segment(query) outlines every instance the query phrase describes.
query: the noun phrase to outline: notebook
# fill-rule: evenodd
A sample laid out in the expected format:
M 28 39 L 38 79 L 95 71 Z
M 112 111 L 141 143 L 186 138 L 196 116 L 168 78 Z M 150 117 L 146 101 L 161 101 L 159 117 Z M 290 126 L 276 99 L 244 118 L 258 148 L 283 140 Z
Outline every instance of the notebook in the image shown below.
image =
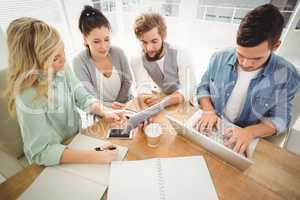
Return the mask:
M 184 199 L 193 200 L 217 200 L 218 198 L 211 178 L 203 156 L 191 156 L 189 157 L 155 158 L 146 160 L 132 161 L 121 161 L 123 162 L 116 161 L 112 162 L 108 193 L 108 200 L 122 200 L 126 199 L 135 200 L 180 200 Z
M 110 166 L 109 164 L 65 164 L 56 166 L 58 168 L 84 177 L 91 180 L 96 181 L 96 182 L 104 185 L 108 185 L 109 180 Z M 99 146 L 103 145 L 106 141 L 101 140 L 86 136 L 82 134 L 78 134 L 72 141 L 68 146 L 71 149 L 92 149 Z M 123 159 L 127 153 L 128 149 L 129 148 L 117 145 L 118 153 L 116 160 L 123 160 Z
M 61 200 L 70 199 L 74 200 L 91 199 L 100 200 L 107 188 L 109 180 L 110 168 L 109 164 L 65 164 L 46 168 L 43 171 L 30 186 L 18 199 L 25 200 L 39 199 L 48 200 L 54 200 L 52 199 Z M 68 146 L 71 149 L 90 149 L 101 145 L 106 142 L 104 141 L 80 134 L 78 134 Z M 128 148 L 116 145 L 118 150 L 117 160 L 122 160 L 127 153 Z
M 94 200 L 98 200 L 102 197 L 108 187 L 82 177 L 58 169 L 54 167 L 46 167 L 43 171 L 35 180 L 30 186 L 19 198 L 21 200 L 66 200 L 70 199 L 75 200 L 89 199 Z

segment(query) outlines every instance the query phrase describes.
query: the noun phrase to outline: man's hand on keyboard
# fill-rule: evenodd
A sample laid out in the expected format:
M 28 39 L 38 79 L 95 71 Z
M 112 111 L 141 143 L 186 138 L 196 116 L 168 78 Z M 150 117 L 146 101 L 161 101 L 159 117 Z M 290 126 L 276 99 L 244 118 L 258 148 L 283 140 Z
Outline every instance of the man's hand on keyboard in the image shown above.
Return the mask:
M 201 133 L 206 133 L 211 134 L 214 128 L 219 129 L 220 121 L 221 121 L 220 119 L 214 111 L 203 111 L 202 115 L 198 122 L 195 125 L 196 130 L 197 130 Z
M 224 133 L 225 137 L 229 138 L 225 144 L 227 147 L 234 145 L 233 151 L 238 152 L 236 153 L 242 154 L 246 153 L 246 151 L 251 142 L 254 138 L 254 136 L 251 131 L 250 133 L 247 128 L 242 128 L 236 127 L 234 128 L 229 128 L 225 129 Z

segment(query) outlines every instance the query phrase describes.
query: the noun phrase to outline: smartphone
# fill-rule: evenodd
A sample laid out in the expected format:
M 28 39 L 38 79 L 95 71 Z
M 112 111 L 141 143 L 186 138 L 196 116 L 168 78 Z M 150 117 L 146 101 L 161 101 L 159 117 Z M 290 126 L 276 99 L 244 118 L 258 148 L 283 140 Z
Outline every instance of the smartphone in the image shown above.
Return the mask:
M 109 129 L 109 131 L 107 135 L 107 138 L 110 139 L 132 139 L 133 137 L 133 131 L 132 129 L 129 133 L 123 134 L 122 133 L 123 129 L 119 129 L 113 128 L 111 129 Z

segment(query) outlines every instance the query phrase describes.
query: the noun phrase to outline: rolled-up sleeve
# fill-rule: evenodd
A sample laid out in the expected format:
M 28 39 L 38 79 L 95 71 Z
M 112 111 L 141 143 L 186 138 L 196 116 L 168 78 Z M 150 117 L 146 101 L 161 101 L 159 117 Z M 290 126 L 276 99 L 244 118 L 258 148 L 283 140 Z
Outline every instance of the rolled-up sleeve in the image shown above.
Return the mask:
M 287 120 L 285 120 L 281 117 L 278 117 L 275 116 L 271 117 L 267 117 L 263 119 L 269 121 L 275 126 L 276 130 L 276 133 L 277 135 L 284 132 L 286 130 L 287 126 Z
M 208 67 L 205 72 L 201 79 L 201 80 L 197 87 L 197 98 L 198 102 L 202 97 L 207 97 L 211 96 L 210 91 L 209 85 L 210 79 L 210 78 L 212 75 L 213 66 L 214 66 L 216 58 L 216 54 L 214 54 L 210 59 Z
M 299 89 L 300 85 L 300 77 L 298 73 L 295 73 L 288 76 L 289 77 L 287 82 L 284 87 L 281 88 L 280 93 L 277 94 L 277 100 L 276 104 L 268 113 L 264 118 L 264 120 L 268 120 L 272 122 L 275 125 L 276 129 L 276 134 L 279 134 L 284 132 L 290 125 L 291 120 L 292 116 L 293 104 L 298 102 L 293 102 L 295 96 Z
M 39 102 L 35 101 L 35 106 L 33 107 L 26 106 L 22 100 L 17 98 L 17 115 L 22 135 L 24 146 L 24 151 L 29 163 L 37 163 L 35 164 L 50 166 L 59 164 L 61 156 L 66 146 L 61 144 L 62 139 L 54 129 L 47 118 L 47 114 L 46 111 L 43 111 L 42 104 L 39 104 Z

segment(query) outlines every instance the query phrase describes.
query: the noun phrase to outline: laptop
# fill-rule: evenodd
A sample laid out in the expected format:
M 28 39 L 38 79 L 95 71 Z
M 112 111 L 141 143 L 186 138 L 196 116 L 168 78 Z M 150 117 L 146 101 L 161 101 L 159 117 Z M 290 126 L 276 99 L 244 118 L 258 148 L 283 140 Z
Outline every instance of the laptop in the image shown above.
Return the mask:
M 224 119 L 221 128 L 218 130 L 214 130 L 211 136 L 208 136 L 199 132 L 199 131 L 194 128 L 195 123 L 199 120 L 202 114 L 202 112 L 200 109 L 194 113 L 185 123 L 179 121 L 171 116 L 167 115 L 167 118 L 177 133 L 185 137 L 202 146 L 207 150 L 216 155 L 220 158 L 226 162 L 239 169 L 243 171 L 254 163 L 251 158 L 255 150 L 257 144 L 259 140 L 258 138 L 253 140 L 249 146 L 247 150 L 247 158 L 244 154 L 240 154 L 232 150 L 233 147 L 227 147 L 224 145 L 225 139 L 223 136 L 223 131 L 227 127 L 237 126 L 229 122 Z

